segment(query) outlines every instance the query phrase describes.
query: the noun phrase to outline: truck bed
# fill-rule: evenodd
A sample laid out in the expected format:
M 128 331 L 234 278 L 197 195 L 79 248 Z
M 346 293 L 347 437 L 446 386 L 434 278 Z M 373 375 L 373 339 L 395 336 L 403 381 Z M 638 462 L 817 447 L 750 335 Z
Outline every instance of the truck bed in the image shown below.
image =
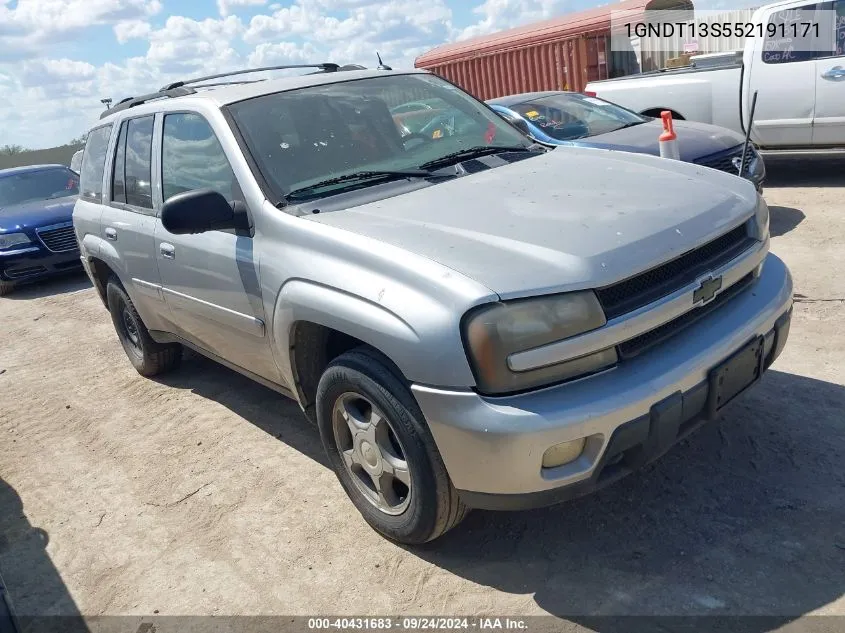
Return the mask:
M 593 81 L 589 82 L 591 84 L 599 84 L 611 82 L 618 82 L 627 80 L 665 76 L 674 76 L 697 73 L 709 72 L 734 68 L 740 68 L 742 65 L 740 61 L 736 63 L 730 63 L 723 65 L 700 68 L 690 66 L 674 69 L 663 69 L 619 77 Z

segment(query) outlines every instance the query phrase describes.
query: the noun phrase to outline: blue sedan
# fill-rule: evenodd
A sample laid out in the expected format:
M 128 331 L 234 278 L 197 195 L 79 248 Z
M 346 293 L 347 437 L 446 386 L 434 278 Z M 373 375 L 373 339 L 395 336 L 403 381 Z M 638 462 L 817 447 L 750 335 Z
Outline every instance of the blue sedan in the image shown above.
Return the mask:
M 72 223 L 72 212 L 79 190 L 79 176 L 64 165 L 39 165 L 0 170 L 0 297 L 9 294 L 17 284 L 33 281 L 70 270 L 81 269 L 80 254 Z
M 592 147 L 659 155 L 658 138 L 662 130 L 662 122 L 658 119 L 646 117 L 599 98 L 573 92 L 538 92 L 512 95 L 486 101 L 494 110 L 540 142 L 553 145 Z M 745 137 L 727 129 L 707 124 L 687 121 L 673 121 L 681 160 L 737 174 Z M 749 145 L 743 176 L 751 181 L 760 191 L 765 177 L 765 166 L 761 156 Z

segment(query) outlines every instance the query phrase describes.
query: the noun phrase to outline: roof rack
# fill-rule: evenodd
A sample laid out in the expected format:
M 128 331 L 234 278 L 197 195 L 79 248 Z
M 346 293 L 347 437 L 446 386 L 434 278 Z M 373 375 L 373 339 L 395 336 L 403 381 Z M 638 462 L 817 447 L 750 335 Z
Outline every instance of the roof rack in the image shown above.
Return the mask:
M 217 74 L 181 81 L 174 82 L 166 85 L 156 92 L 134 97 L 126 97 L 100 115 L 100 120 L 114 113 L 157 99 L 178 97 L 197 93 L 189 85 L 220 78 L 267 71 L 304 68 L 317 68 L 316 73 L 333 72 L 343 69 L 352 69 L 347 66 L 343 67 L 334 63 L 321 63 L 317 64 L 283 65 L 246 69 Z M 208 87 L 224 85 L 231 83 L 253 83 L 252 79 L 236 82 L 220 82 L 196 87 Z
M 321 63 L 318 64 L 284 65 L 255 68 L 216 74 L 172 83 L 165 86 L 161 89 L 163 91 L 184 86 L 190 84 L 194 84 L 213 79 L 231 76 L 274 70 L 305 68 L 317 68 L 325 72 L 335 72 L 341 67 L 337 64 L 331 63 Z

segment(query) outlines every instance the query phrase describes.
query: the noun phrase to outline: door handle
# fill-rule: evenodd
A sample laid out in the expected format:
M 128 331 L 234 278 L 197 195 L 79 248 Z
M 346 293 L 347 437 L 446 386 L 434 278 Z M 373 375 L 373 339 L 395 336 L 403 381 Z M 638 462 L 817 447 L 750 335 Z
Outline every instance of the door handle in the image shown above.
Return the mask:
M 111 227 L 107 227 L 104 232 L 106 239 L 113 241 L 117 241 L 117 232 L 115 228 Z
M 840 66 L 835 66 L 823 73 L 822 73 L 821 77 L 826 79 L 833 80 L 841 80 L 845 79 L 845 70 Z
M 160 245 L 160 253 L 163 258 L 171 259 L 175 259 L 175 247 L 171 244 L 163 242 Z

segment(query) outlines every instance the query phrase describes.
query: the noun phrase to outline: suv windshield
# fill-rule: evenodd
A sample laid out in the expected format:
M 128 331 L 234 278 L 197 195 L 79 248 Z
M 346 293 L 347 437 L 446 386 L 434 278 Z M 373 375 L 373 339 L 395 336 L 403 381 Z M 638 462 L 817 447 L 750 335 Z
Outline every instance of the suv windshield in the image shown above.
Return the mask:
M 505 148 L 520 150 L 532 147 L 533 142 L 484 105 L 449 83 L 428 74 L 382 76 L 317 86 L 266 95 L 231 105 L 230 110 L 262 175 L 280 198 L 320 183 L 361 172 L 410 172 L 447 165 L 471 157 L 464 150 L 478 150 L 479 154 Z M 334 189 L 321 189 L 322 194 L 335 192 L 351 180 L 333 181 Z M 383 181 L 373 177 L 369 182 L 375 184 Z
M 0 207 L 10 206 L 27 202 L 77 195 L 79 191 L 79 177 L 67 167 L 24 172 L 0 177 Z
M 563 93 L 543 97 L 507 106 L 512 110 L 518 113 L 551 137 L 560 140 L 570 140 L 598 135 L 647 122 L 649 119 L 609 102 L 577 93 Z

